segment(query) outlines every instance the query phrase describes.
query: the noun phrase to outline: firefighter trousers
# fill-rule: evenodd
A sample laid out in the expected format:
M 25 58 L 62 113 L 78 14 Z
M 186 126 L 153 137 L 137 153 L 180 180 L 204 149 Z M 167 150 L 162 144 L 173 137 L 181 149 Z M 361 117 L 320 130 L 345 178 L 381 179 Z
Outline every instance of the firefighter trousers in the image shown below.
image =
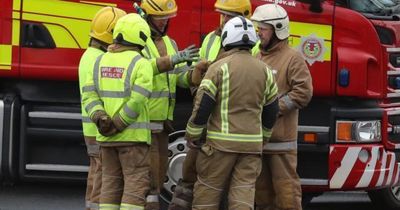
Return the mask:
M 168 134 L 164 131 L 159 131 L 157 132 L 152 132 L 151 137 L 152 135 L 152 141 L 150 150 L 151 182 L 152 191 L 153 191 L 159 194 L 163 186 L 165 179 L 168 166 Z
M 256 189 L 256 202 L 257 210 L 302 210 L 301 201 L 302 194 L 301 191 L 301 185 L 299 177 L 296 171 L 297 163 L 297 152 L 295 151 L 277 154 L 263 154 L 262 163 L 262 172 L 257 180 Z
M 91 137 L 85 136 L 85 143 L 87 148 L 87 152 L 89 159 L 89 168 L 87 180 L 86 195 L 85 194 L 86 208 L 88 210 L 93 210 L 98 209 L 101 187 L 102 172 L 101 169 L 100 147 L 96 141 L 95 137 Z
M 138 143 L 131 146 L 101 146 L 102 163 L 103 167 L 102 168 L 103 173 L 100 203 L 100 209 L 143 209 L 145 204 L 145 198 L 150 189 L 150 150 L 148 145 L 143 143 Z
M 198 177 L 194 187 L 194 195 L 192 207 L 193 210 L 219 210 L 224 189 L 228 187 L 228 208 L 238 210 L 250 210 L 254 209 L 255 183 L 261 171 L 261 154 L 256 154 L 234 153 L 220 151 L 213 148 L 208 145 L 203 145 L 201 153 L 199 151 L 196 162 L 196 169 L 198 173 Z

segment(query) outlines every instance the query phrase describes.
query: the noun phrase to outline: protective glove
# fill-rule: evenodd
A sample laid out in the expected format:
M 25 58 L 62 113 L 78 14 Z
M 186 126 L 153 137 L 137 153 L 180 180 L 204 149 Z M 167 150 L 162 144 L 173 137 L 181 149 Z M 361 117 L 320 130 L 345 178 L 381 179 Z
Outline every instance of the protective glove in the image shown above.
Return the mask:
M 207 70 L 210 63 L 205 60 L 200 60 L 196 65 L 192 73 L 191 77 L 191 81 L 193 86 L 199 86 Z
M 184 62 L 190 62 L 197 61 L 199 57 L 199 49 L 194 46 L 196 45 L 192 45 L 179 52 L 171 57 L 171 63 L 174 67 L 177 64 Z
M 124 122 L 124 121 L 120 115 L 118 114 L 116 114 L 113 118 L 112 120 L 115 127 L 119 132 L 123 131 L 127 126 L 128 128 L 128 124 Z
M 113 123 L 111 118 L 108 116 L 106 112 L 102 111 L 98 111 L 94 113 L 92 119 L 94 123 L 95 123 L 100 134 L 101 134 L 104 136 L 110 136 L 115 135 L 118 131 L 115 127 Z

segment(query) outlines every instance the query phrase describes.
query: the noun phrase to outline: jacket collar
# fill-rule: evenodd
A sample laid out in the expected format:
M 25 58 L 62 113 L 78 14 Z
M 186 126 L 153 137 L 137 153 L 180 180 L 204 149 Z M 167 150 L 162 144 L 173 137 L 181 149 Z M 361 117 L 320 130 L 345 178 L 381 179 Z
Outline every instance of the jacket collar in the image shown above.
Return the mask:
M 263 49 L 262 48 L 260 44 L 260 52 L 262 55 L 266 55 L 271 54 L 278 51 L 282 50 L 284 48 L 288 47 L 288 42 L 287 40 L 288 39 L 277 42 L 275 45 L 272 46 L 268 49 L 267 50 Z
M 128 51 L 136 51 L 140 53 L 141 53 L 141 51 L 138 47 L 130 46 L 126 46 L 118 44 L 111 44 L 108 48 L 108 52 L 114 53 Z

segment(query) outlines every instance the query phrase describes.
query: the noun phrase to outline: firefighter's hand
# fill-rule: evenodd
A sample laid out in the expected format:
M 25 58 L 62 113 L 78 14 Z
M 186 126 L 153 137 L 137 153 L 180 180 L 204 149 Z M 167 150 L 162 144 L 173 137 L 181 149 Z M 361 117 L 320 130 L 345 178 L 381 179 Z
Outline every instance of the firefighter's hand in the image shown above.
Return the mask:
M 198 60 L 199 56 L 199 49 L 194 46 L 196 45 L 192 45 L 179 52 L 171 57 L 171 62 L 174 67 L 177 64 L 184 62 L 195 62 Z
M 127 127 L 128 127 L 127 123 L 124 122 L 119 114 L 117 114 L 113 117 L 112 121 L 116 129 L 120 132 L 121 132 Z
M 187 140 L 187 146 L 192 149 L 199 149 L 202 147 L 200 145 L 196 144 L 196 142 L 189 140 Z
M 115 135 L 118 131 L 113 123 L 112 119 L 107 115 L 103 115 L 103 117 L 102 115 L 98 121 L 97 126 L 97 127 L 100 134 L 104 136 L 111 136 Z
M 192 73 L 191 77 L 191 81 L 193 86 L 199 86 L 208 68 L 209 64 L 210 63 L 205 60 L 200 60 L 196 65 Z

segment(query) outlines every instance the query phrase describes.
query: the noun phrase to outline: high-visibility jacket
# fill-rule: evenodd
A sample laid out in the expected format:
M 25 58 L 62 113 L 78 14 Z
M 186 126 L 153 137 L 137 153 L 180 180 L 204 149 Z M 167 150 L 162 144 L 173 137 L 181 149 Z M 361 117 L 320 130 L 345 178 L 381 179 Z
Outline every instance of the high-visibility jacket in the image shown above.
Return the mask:
M 104 52 L 99 49 L 92 47 L 88 47 L 87 49 L 82 56 L 80 61 L 79 68 L 79 81 L 80 93 L 82 96 L 82 89 L 84 86 L 87 79 L 87 76 L 92 76 L 93 68 L 97 57 L 103 54 Z M 87 113 L 84 107 L 83 103 L 81 103 L 82 123 L 84 137 L 85 136 L 93 137 L 97 135 L 97 129 L 96 125 L 92 122 Z
M 253 56 L 256 56 L 260 51 L 260 47 L 259 49 L 260 45 L 260 41 L 257 41 L 255 45 L 252 49 L 252 51 L 251 51 Z
M 83 97 L 82 99 L 89 116 L 92 116 L 96 111 L 103 110 L 111 117 L 118 115 L 128 126 L 121 132 L 113 136 L 107 137 L 98 134 L 96 140 L 100 142 L 145 142 L 149 144 L 151 140 L 150 133 L 148 99 L 151 93 L 153 76 L 151 65 L 148 60 L 144 58 L 137 52 L 132 50 L 115 53 L 108 52 L 98 57 L 95 64 L 93 72 L 93 80 L 88 80 L 83 90 Z
M 168 72 L 160 73 L 157 64 L 156 59 L 164 55 L 160 55 L 159 51 L 156 45 L 152 39 L 148 39 L 145 47 L 142 51 L 143 55 L 150 60 L 153 70 L 153 86 L 152 93 L 149 100 L 150 118 L 151 121 L 164 121 L 168 119 L 173 121 L 173 112 L 175 107 L 176 99 L 176 87 L 177 85 L 184 88 L 188 88 L 190 84 L 189 75 L 189 67 L 184 63 L 175 66 L 174 70 Z M 173 55 L 177 53 L 178 49 L 175 41 L 171 39 L 167 36 L 163 36 L 162 39 L 166 47 L 167 55 Z
M 199 140 L 204 129 L 207 129 L 207 143 L 219 150 L 227 152 L 250 153 L 262 153 L 263 132 L 261 118 L 262 111 L 264 106 L 276 100 L 277 96 L 277 89 L 272 72 L 266 64 L 252 56 L 250 52 L 246 50 L 233 49 L 224 53 L 225 57 L 220 59 L 210 66 L 198 90 L 192 115 L 187 125 L 186 132 L 186 139 L 193 141 Z
M 221 39 L 220 35 L 218 35 L 216 31 L 214 31 L 207 34 L 202 43 L 201 47 L 199 51 L 200 58 L 206 59 L 208 61 L 215 61 L 220 52 L 221 48 Z

